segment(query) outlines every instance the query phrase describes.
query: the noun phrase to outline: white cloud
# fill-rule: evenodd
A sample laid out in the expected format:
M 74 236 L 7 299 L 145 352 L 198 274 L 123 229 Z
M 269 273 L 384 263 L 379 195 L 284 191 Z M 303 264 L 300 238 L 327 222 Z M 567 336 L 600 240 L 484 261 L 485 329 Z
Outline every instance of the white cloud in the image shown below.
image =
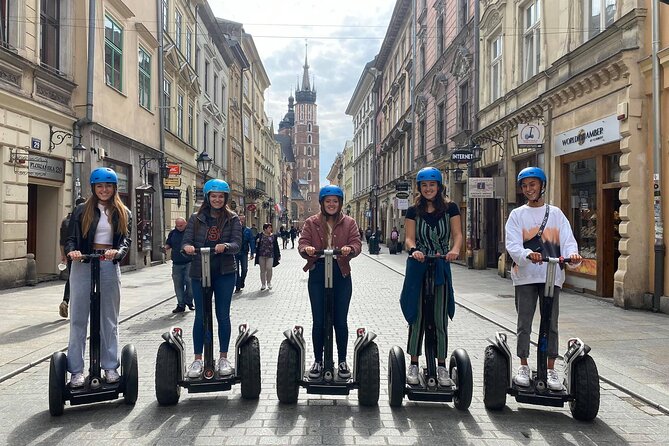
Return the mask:
M 251 34 L 272 84 L 266 95 L 266 112 L 277 127 L 287 110 L 288 96 L 294 91 L 298 78 L 301 84 L 305 51 L 305 39 L 308 39 L 308 61 L 317 92 L 318 117 L 321 139 L 320 172 L 321 184 L 326 183 L 325 176 L 329 170 L 337 152 L 343 150 L 346 139 L 352 139 L 353 130 L 351 117 L 346 115 L 345 111 L 363 68 L 378 53 L 394 7 L 394 0 L 341 0 L 335 1 L 309 0 L 286 0 L 282 1 L 258 0 L 209 0 L 215 16 L 242 23 L 246 32 Z

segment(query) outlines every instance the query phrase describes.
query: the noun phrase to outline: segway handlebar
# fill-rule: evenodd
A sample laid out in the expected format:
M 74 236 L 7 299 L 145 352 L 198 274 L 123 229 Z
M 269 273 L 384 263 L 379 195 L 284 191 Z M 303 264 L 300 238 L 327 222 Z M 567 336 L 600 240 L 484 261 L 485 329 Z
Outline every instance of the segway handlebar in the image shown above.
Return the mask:
M 81 254 L 80 258 L 77 260 L 82 261 L 89 261 L 92 259 L 99 259 L 102 261 L 106 260 L 104 253 L 92 253 L 90 254 Z
M 217 253 L 215 252 L 213 247 L 194 247 L 195 251 L 191 254 L 185 252 L 182 248 L 181 253 L 184 255 L 189 255 L 194 256 L 204 251 L 209 250 L 209 254 L 211 255 L 215 255 L 224 254 L 225 252 L 221 253 Z
M 339 249 L 332 249 L 330 250 L 315 250 L 313 256 L 322 257 L 323 257 L 327 254 L 337 255 L 341 255 L 343 250 Z
M 428 254 L 424 254 L 424 260 L 430 261 L 439 260 L 441 260 L 440 259 L 445 261 L 448 262 L 448 261 L 445 255 L 439 254 L 434 255 Z M 408 256 L 411 257 L 411 255 Z
M 543 256 L 541 259 L 542 262 L 546 262 L 565 263 L 571 263 L 572 259 L 570 258 L 556 257 L 551 257 Z M 530 259 L 530 256 L 527 256 L 527 259 Z

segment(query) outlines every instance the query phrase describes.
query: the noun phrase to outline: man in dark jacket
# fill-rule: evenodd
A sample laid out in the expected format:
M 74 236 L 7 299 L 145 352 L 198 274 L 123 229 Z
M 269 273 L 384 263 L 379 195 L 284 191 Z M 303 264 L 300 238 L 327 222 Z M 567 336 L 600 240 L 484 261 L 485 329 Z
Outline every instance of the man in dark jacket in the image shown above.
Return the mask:
M 186 256 L 181 252 L 182 240 L 188 222 L 183 218 L 180 217 L 175 220 L 175 228 L 169 233 L 164 246 L 165 251 L 172 249 L 172 278 L 177 300 L 177 307 L 171 312 L 176 313 L 184 312 L 187 305 L 190 310 L 194 310 L 190 274 L 189 276 L 192 256 Z
M 66 263 L 67 267 L 63 272 L 66 279 L 66 282 L 64 292 L 63 299 L 59 306 L 59 315 L 64 318 L 68 317 L 69 310 L 70 290 L 69 276 L 71 267 L 71 260 L 65 256 L 64 247 L 68 234 L 68 228 L 72 213 L 70 212 L 62 221 L 60 229 L 60 239 L 59 241 L 61 253 L 61 263 Z M 75 206 L 84 203 L 85 199 L 82 197 L 78 197 L 75 202 Z
M 297 230 L 294 225 L 291 225 L 290 231 L 289 231 L 291 242 L 291 249 L 294 249 L 294 243 L 297 236 Z
M 250 253 L 250 259 L 253 259 L 256 251 L 255 236 L 254 238 L 251 228 L 245 226 L 245 215 L 241 214 L 239 217 L 242 229 L 242 243 L 240 248 L 240 252 L 236 255 L 237 267 L 237 276 L 235 293 L 240 293 L 245 286 L 245 280 L 247 275 L 249 255 Z

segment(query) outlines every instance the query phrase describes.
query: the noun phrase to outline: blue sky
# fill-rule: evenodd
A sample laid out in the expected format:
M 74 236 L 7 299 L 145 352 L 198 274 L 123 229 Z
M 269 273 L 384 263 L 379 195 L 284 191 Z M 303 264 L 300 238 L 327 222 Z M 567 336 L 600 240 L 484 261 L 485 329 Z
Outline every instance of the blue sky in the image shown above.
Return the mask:
M 337 153 L 343 150 L 346 140 L 352 138 L 353 129 L 351 117 L 346 115 L 345 111 L 363 68 L 378 53 L 395 4 L 393 0 L 349 0 L 327 1 L 285 0 L 281 1 L 259 0 L 208 0 L 215 16 L 243 23 L 247 33 L 253 35 L 256 46 L 272 84 L 266 95 L 266 110 L 268 117 L 274 121 L 275 129 L 287 110 L 288 97 L 295 88 L 298 78 L 301 82 L 305 52 L 305 38 L 308 42 L 308 55 L 311 74 L 317 91 L 318 121 L 320 128 L 320 171 L 321 185 L 327 184 L 325 178 Z

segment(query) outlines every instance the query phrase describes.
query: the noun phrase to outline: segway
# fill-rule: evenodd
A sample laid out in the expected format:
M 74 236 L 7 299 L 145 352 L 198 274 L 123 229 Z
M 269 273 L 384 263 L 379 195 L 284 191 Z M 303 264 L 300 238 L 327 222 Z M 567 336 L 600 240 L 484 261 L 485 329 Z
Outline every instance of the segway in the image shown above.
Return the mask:
M 512 364 L 512 356 L 505 333 L 497 332 L 494 339 L 487 339 L 491 344 L 485 348 L 484 367 L 484 403 L 486 408 L 492 410 L 500 410 L 506 405 L 506 394 L 512 395 L 520 403 L 558 407 L 563 407 L 565 402 L 569 402 L 570 409 L 573 417 L 578 420 L 589 421 L 595 418 L 599 409 L 600 396 L 599 377 L 594 359 L 589 355 L 590 347 L 577 337 L 569 339 L 564 357 L 564 376 L 563 389 L 554 392 L 547 387 L 547 370 L 546 365 L 548 345 L 548 335 L 551 322 L 556 266 L 561 263 L 568 263 L 570 259 L 545 257 L 541 260 L 547 263 L 547 274 L 543 297 L 540 295 L 540 313 L 541 317 L 537 357 L 537 370 L 533 373 L 528 387 L 519 386 L 513 381 Z
M 418 384 L 413 385 L 406 382 L 406 373 L 405 356 L 401 347 L 395 346 L 389 351 L 388 376 L 388 387 L 389 403 L 392 408 L 401 406 L 405 394 L 411 401 L 452 402 L 458 410 L 467 410 L 471 404 L 473 389 L 473 382 L 471 362 L 467 352 L 461 348 L 455 349 L 450 356 L 449 366 L 449 375 L 455 385 L 448 387 L 443 387 L 438 384 L 437 376 L 436 353 L 437 340 L 434 315 L 435 279 L 436 260 L 444 258 L 440 256 L 426 255 L 427 269 L 423 282 L 422 298 L 423 330 L 426 365 L 418 374 L 419 380 Z
M 173 405 L 178 403 L 182 387 L 193 393 L 217 392 L 230 390 L 234 384 L 241 383 L 241 394 L 244 399 L 258 399 L 261 389 L 260 354 L 259 342 L 255 334 L 257 330 L 245 323 L 239 325 L 239 332 L 235 344 L 235 364 L 237 368 L 228 376 L 221 376 L 216 372 L 213 350 L 213 313 L 212 308 L 213 288 L 211 282 L 211 247 L 194 248 L 201 255 L 202 265 L 203 311 L 204 337 L 203 374 L 197 378 L 188 378 L 186 372 L 187 361 L 182 329 L 176 326 L 162 335 L 163 340 L 157 352 L 155 376 L 155 391 L 157 400 L 160 405 Z
M 49 411 L 52 416 L 63 415 L 65 401 L 69 401 L 71 406 L 118 399 L 122 393 L 126 404 L 135 404 L 138 396 L 138 370 L 136 349 L 132 344 L 128 344 L 123 347 L 121 355 L 121 369 L 120 380 L 115 383 L 108 383 L 101 377 L 100 352 L 100 263 L 104 258 L 104 254 L 88 254 L 82 256 L 82 261 L 89 261 L 91 269 L 90 314 L 90 338 L 89 353 L 90 357 L 89 374 L 82 387 L 74 388 L 66 381 L 67 375 L 67 355 L 61 351 L 53 354 L 50 361 L 49 380 Z
M 352 389 L 358 389 L 358 402 L 364 406 L 373 406 L 378 403 L 380 384 L 378 347 L 374 341 L 377 335 L 363 327 L 357 329 L 354 345 L 354 356 L 351 377 L 347 379 L 340 378 L 336 372 L 333 357 L 333 323 L 334 309 L 333 264 L 334 256 L 342 254 L 340 249 L 333 250 L 317 250 L 314 255 L 324 257 L 325 269 L 324 366 L 320 379 L 312 379 L 305 375 L 306 344 L 304 339 L 302 326 L 297 326 L 284 332 L 285 337 L 280 346 L 277 365 L 277 395 L 280 402 L 286 404 L 297 403 L 300 387 L 306 388 L 308 394 L 348 395 Z

